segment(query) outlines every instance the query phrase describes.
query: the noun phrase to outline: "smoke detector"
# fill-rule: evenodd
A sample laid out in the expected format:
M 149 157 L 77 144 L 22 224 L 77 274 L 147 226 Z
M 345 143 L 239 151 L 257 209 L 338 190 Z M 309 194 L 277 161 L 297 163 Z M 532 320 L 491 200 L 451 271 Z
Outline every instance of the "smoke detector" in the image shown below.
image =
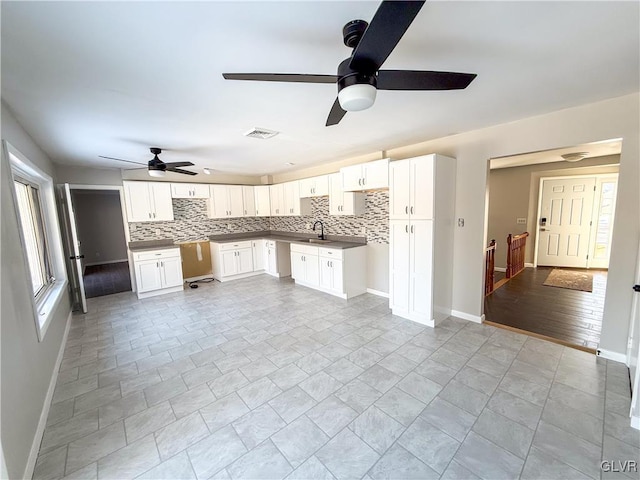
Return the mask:
M 255 127 L 244 134 L 244 136 L 261 139 L 268 139 L 276 136 L 279 132 L 266 129 L 262 128 Z
M 577 162 L 585 158 L 588 154 L 588 152 L 572 152 L 574 153 L 570 153 L 562 154 L 561 156 L 565 161 L 570 162 Z

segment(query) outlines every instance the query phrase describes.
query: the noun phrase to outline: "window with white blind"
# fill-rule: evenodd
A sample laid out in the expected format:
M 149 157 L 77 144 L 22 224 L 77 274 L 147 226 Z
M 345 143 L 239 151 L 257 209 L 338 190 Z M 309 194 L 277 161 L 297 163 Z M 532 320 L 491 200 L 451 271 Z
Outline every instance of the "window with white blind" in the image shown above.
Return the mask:
M 50 177 L 7 142 L 3 142 L 3 161 L 8 161 L 12 176 L 14 205 L 27 276 L 28 284 L 31 289 L 33 312 L 39 340 L 43 339 L 50 322 L 56 312 L 61 299 L 65 296 L 67 283 L 62 244 L 56 209 L 53 182 Z

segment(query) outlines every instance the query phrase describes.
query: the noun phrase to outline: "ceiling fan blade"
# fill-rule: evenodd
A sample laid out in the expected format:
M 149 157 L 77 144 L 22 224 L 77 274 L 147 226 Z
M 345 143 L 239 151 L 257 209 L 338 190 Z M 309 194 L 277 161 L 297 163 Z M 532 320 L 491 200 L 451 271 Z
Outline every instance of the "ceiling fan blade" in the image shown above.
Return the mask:
M 223 73 L 223 77 L 228 80 L 242 80 L 263 81 L 284 82 L 307 83 L 324 83 L 335 84 L 339 77 L 335 75 L 309 74 L 290 74 L 268 73 Z
M 464 89 L 476 78 L 476 74 L 449 72 L 427 71 L 393 70 L 379 70 L 377 78 L 377 86 L 378 90 L 451 90 Z
M 331 109 L 331 110 L 327 119 L 326 126 L 330 126 L 338 124 L 342 119 L 346 113 L 346 112 L 340 105 L 338 98 L 337 97 Z
M 378 70 L 396 46 L 426 1 L 422 1 L 383 1 L 353 52 L 349 67 L 355 70 L 366 73 L 372 73 Z
M 147 164 L 146 163 L 131 161 L 117 158 L 113 157 L 103 156 L 99 155 L 98 157 L 100 158 L 113 160 L 125 162 L 135 164 L 142 165 L 146 166 Z
M 165 163 L 166 167 L 169 168 L 181 167 L 188 166 L 193 166 L 195 165 L 191 162 L 187 162 L 189 161 L 185 162 L 173 162 Z
M 182 174 L 193 175 L 197 175 L 197 173 L 182 169 L 178 168 L 171 168 L 169 167 L 165 170 L 168 171 Z

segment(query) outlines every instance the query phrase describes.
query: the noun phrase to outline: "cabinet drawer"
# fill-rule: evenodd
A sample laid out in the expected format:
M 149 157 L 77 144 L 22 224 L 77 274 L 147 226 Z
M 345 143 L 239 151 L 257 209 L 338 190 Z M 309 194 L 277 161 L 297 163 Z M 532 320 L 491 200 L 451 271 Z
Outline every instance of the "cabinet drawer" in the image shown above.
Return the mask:
M 249 248 L 253 247 L 251 241 L 240 241 L 238 242 L 229 243 L 221 244 L 220 247 L 220 251 L 235 250 L 243 248 Z
M 317 246 L 305 245 L 295 243 L 291 243 L 290 250 L 290 251 L 295 252 L 301 253 L 309 255 L 318 255 L 318 248 Z
M 171 248 L 167 249 L 157 250 L 137 252 L 133 252 L 133 261 L 151 260 L 163 258 L 180 257 L 180 252 L 179 248 Z
M 321 257 L 339 259 L 340 261 L 343 257 L 343 249 L 333 249 L 321 247 L 319 249 L 319 256 Z

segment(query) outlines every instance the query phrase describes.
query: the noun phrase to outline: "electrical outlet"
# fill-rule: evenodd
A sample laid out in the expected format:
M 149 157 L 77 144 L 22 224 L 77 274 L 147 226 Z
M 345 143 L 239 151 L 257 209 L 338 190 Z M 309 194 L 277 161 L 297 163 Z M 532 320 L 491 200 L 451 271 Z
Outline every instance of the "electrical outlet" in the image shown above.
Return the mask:
M 361 235 L 366 236 L 367 232 L 367 230 L 365 226 L 364 225 L 361 229 Z
M 527 219 L 525 218 L 517 218 L 516 221 L 517 224 L 522 225 L 526 225 L 527 221 Z
M 160 229 L 156 229 L 155 232 L 156 236 L 160 236 L 161 235 L 161 231 Z
M 227 229 L 231 230 L 232 228 L 232 226 L 229 222 L 227 225 Z
M 458 218 L 458 227 L 464 227 L 464 218 Z
M 312 228 L 310 223 L 307 222 L 305 225 L 305 228 L 308 230 Z

